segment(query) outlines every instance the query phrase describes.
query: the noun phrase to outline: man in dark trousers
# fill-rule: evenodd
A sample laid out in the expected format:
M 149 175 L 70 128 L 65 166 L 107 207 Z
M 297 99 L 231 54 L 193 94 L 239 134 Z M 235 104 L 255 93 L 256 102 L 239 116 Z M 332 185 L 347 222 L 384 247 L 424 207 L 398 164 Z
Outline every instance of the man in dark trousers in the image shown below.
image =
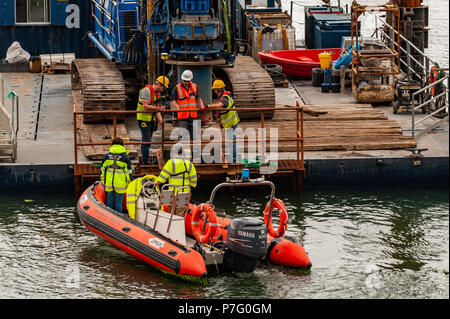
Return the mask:
M 158 100 L 161 93 L 164 92 L 164 89 L 169 87 L 169 79 L 164 76 L 160 76 L 153 85 L 147 85 L 139 92 L 139 100 L 137 108 L 138 111 L 153 111 L 164 110 L 165 106 L 158 106 Z M 161 113 L 137 113 L 137 118 L 138 124 L 142 137 L 142 142 L 151 142 L 152 138 L 153 132 L 157 130 L 157 125 L 162 125 L 162 118 Z M 150 157 L 149 156 L 150 144 L 141 144 L 142 161 L 144 165 L 150 164 L 149 161 Z
M 197 84 L 192 82 L 193 78 L 193 74 L 191 70 L 187 70 L 183 72 L 181 77 L 182 81 L 174 88 L 171 98 L 172 102 L 172 109 L 187 110 L 184 112 L 178 112 L 178 123 L 180 128 L 184 128 L 190 133 L 189 140 L 193 140 L 193 125 L 194 121 L 198 119 L 197 110 L 205 111 L 206 109 L 201 98 L 198 94 L 198 88 Z
M 129 152 L 123 145 L 123 139 L 117 137 L 112 140 L 112 145 L 109 150 L 109 153 L 105 155 L 102 163 L 101 174 L 101 181 L 104 186 L 107 196 L 107 206 L 114 209 L 122 214 L 122 206 L 123 198 L 126 192 L 128 184 L 129 184 L 132 178 L 132 165 L 128 156 Z

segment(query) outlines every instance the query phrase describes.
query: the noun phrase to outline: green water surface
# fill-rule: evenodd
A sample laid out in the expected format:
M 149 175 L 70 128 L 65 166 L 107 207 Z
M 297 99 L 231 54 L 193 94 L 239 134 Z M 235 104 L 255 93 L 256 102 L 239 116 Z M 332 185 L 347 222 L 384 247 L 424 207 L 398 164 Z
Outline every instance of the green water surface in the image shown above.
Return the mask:
M 370 191 L 355 190 L 335 191 L 307 191 L 300 197 L 286 193 L 278 195 L 285 203 L 289 213 L 288 235 L 302 244 L 309 255 L 313 265 L 310 274 L 303 274 L 272 266 L 259 267 L 251 274 L 236 273 L 211 276 L 206 287 L 201 287 L 179 281 L 163 275 L 158 271 L 97 238 L 82 225 L 77 215 L 72 193 L 47 194 L 37 193 L 0 195 L 0 298 L 276 298 L 449 298 L 449 198 L 448 189 L 421 189 Z M 267 198 L 261 190 L 256 192 L 218 193 L 216 204 L 235 216 L 261 216 Z M 197 196 L 197 200 L 207 200 Z

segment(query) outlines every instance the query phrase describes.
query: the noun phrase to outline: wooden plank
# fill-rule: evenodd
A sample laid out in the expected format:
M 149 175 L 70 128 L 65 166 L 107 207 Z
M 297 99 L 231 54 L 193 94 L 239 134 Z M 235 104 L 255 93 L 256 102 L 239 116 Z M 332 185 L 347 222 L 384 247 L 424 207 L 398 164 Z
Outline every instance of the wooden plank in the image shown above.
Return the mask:
M 85 127 L 80 120 L 81 125 L 79 124 L 77 129 L 80 139 L 79 143 L 92 143 L 89 132 Z M 88 158 L 90 158 L 96 155 L 95 147 L 91 146 L 83 146 L 82 148 L 84 155 Z
M 117 136 L 122 138 L 125 142 L 130 139 L 128 131 L 125 124 L 117 124 L 116 126 L 117 132 Z M 129 157 L 132 158 L 136 158 L 138 155 L 137 149 L 135 145 L 126 145 L 126 147 L 129 152 Z M 112 124 L 108 124 L 107 127 L 110 136 L 114 136 L 114 128 Z

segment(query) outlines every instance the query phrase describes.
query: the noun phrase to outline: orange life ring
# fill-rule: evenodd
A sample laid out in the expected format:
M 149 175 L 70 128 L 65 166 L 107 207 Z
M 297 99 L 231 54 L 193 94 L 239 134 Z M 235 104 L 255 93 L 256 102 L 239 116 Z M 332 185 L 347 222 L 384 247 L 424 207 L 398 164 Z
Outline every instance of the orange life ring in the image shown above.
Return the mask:
M 201 243 L 206 243 L 210 241 L 212 236 L 215 234 L 218 227 L 217 221 L 217 217 L 214 211 L 210 205 L 206 204 L 202 204 L 197 206 L 194 210 L 191 223 L 192 227 L 193 234 L 196 240 Z M 209 226 L 205 234 L 202 234 L 199 220 L 202 212 L 205 212 L 207 217 Z
M 430 85 L 434 83 L 436 81 L 437 77 L 437 71 L 435 66 L 433 66 L 431 67 L 430 78 L 430 82 L 429 80 Z M 432 86 L 431 88 L 431 92 L 434 97 L 435 95 L 435 86 Z
M 272 223 L 272 222 L 271 218 L 268 223 L 268 232 L 272 237 L 277 238 L 282 237 L 284 234 L 287 228 L 288 220 L 288 216 L 286 208 L 284 204 L 281 200 L 275 198 L 272 204 L 272 212 L 274 207 L 276 207 L 280 213 L 280 224 L 278 228 L 278 230 L 275 230 Z M 268 202 L 264 211 L 264 224 L 267 224 L 267 221 L 269 217 L 269 209 L 270 201 L 269 204 Z M 270 214 L 272 213 L 271 211 Z

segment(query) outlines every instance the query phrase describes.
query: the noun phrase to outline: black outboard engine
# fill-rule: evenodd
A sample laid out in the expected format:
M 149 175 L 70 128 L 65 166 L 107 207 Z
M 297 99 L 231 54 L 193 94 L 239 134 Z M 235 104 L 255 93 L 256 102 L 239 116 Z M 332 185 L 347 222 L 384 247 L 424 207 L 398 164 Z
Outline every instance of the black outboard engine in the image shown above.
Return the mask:
M 249 217 L 245 217 L 241 218 L 237 218 L 232 220 L 229 226 L 226 243 L 229 251 L 224 255 L 224 266 L 230 270 L 246 272 L 252 272 L 260 260 L 265 256 L 267 243 L 267 236 L 266 227 L 262 221 L 258 219 Z

